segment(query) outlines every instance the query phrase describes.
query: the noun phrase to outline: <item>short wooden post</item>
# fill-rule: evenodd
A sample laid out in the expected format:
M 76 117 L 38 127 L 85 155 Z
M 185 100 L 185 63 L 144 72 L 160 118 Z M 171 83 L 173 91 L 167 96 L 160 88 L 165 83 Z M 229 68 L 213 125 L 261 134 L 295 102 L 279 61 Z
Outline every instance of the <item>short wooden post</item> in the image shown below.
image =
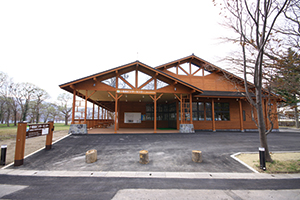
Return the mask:
M 140 158 L 139 163 L 144 164 L 148 164 L 149 163 L 149 159 L 148 152 L 147 150 L 142 150 L 138 153 L 140 153 Z
M 16 140 L 15 151 L 15 155 L 14 166 L 18 166 L 23 165 L 24 159 L 25 147 L 26 131 L 27 123 L 20 122 L 19 124 L 18 122 L 18 126 Z
M 97 161 L 97 150 L 93 149 L 86 152 L 86 163 L 93 163 Z
M 54 128 L 54 122 L 52 121 L 47 122 L 49 123 L 49 132 L 47 136 L 46 137 L 46 144 L 45 146 L 46 150 L 50 150 L 52 147 L 53 132 Z
M 192 153 L 192 158 L 193 162 L 196 162 L 201 163 L 202 161 L 202 152 L 197 150 L 193 150 Z

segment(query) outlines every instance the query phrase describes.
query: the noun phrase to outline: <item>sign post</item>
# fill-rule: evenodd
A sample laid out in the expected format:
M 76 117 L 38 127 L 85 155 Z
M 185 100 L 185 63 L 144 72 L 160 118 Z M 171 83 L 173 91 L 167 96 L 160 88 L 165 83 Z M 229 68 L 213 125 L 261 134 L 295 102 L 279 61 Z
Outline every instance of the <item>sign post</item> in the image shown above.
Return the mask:
M 52 147 L 52 141 L 54 128 L 54 124 L 53 121 L 50 121 L 48 122 L 49 126 L 49 132 L 47 136 L 46 137 L 46 150 L 50 150 Z
M 27 123 L 20 122 L 22 123 L 18 123 L 17 135 L 16 139 L 15 154 L 14 166 L 18 166 L 23 165 L 24 157 L 25 147 L 26 131 Z
M 50 121 L 46 124 L 33 124 L 27 125 L 27 123 L 20 122 L 18 125 L 16 141 L 15 155 L 14 166 L 18 166 L 23 165 L 24 160 L 25 146 L 25 139 L 38 136 L 47 135 L 46 140 L 45 149 L 48 150 L 52 148 L 52 141 L 54 128 L 53 121 Z

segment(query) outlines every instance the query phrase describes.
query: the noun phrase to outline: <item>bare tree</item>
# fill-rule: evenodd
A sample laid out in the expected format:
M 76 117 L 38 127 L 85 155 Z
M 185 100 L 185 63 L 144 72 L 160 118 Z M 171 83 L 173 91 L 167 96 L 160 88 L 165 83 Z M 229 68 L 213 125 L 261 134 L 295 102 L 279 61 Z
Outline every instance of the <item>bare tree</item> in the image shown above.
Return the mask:
M 266 161 L 272 162 L 269 152 L 267 140 L 267 134 L 273 129 L 266 130 L 266 126 L 263 113 L 263 103 L 262 99 L 263 93 L 263 81 L 266 56 L 271 37 L 274 31 L 274 27 L 278 18 L 288 6 L 290 1 L 286 0 L 282 1 L 278 0 L 259 0 L 255 1 L 237 0 L 232 0 L 230 1 L 223 1 L 223 5 L 228 15 L 227 17 L 226 25 L 235 32 L 236 37 L 229 39 L 232 41 L 237 42 L 240 46 L 242 54 L 241 61 L 242 61 L 246 98 L 255 109 L 257 114 L 257 121 L 256 123 L 258 128 L 261 147 L 265 147 L 266 157 Z M 252 71 L 254 87 L 255 99 L 252 98 L 247 76 L 249 73 L 249 66 Z
M 59 103 L 58 107 L 58 110 L 64 115 L 65 125 L 68 125 L 68 120 L 71 115 L 72 108 L 73 107 L 68 105 L 71 103 L 72 103 L 72 95 L 64 93 L 62 94 L 60 94 L 57 99 L 61 102 Z
M 27 116 L 29 108 L 29 103 L 35 92 L 37 88 L 34 84 L 28 83 L 20 83 L 18 88 L 17 95 L 17 99 L 19 106 L 20 104 L 22 115 L 22 121 L 26 121 Z
M 40 88 L 36 87 L 36 89 L 33 96 L 34 101 L 32 102 L 34 103 L 33 106 L 33 112 L 35 116 L 35 120 L 37 124 L 38 123 L 40 119 L 40 111 L 42 104 L 42 102 L 49 98 L 49 94 L 44 90 Z

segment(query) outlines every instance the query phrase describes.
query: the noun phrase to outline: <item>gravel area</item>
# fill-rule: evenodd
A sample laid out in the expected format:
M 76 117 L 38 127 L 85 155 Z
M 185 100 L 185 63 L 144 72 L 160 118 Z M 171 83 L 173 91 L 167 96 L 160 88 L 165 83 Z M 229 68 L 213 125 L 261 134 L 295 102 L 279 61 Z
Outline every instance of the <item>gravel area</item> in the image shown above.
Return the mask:
M 45 147 L 46 137 L 47 136 L 38 136 L 40 137 L 35 137 L 27 139 L 26 138 L 25 147 L 25 156 L 30 154 L 41 148 Z M 15 149 L 16 139 L 10 139 L 6 140 L 0 141 L 0 146 L 3 145 L 7 145 L 6 160 L 6 165 L 10 164 L 10 163 L 14 162 Z M 68 130 L 65 130 L 61 131 L 54 131 L 53 136 L 53 142 L 54 142 L 67 135 L 68 134 Z

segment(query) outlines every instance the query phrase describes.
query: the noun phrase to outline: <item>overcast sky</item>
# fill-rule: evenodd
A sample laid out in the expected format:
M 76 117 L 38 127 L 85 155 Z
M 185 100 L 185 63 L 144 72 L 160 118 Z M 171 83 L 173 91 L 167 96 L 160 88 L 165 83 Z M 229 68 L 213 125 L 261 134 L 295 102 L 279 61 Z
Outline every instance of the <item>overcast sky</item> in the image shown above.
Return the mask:
M 221 20 L 218 7 L 214 7 L 211 0 L 200 1 L 200 0 L 173 1 L 161 0 L 157 1 L 129 0 L 114 1 L 88 0 L 83 1 L 73 0 L 37 0 L 33 1 L 23 0 L 19 1 L 1 0 L 0 5 L 0 71 L 5 72 L 17 82 L 30 82 L 47 91 L 54 101 L 62 91 L 58 85 L 112 68 L 117 67 L 138 60 L 153 67 L 193 54 L 225 69 L 218 61 L 230 52 L 230 48 L 221 44 L 218 38 L 223 36 L 225 30 L 218 24 Z

